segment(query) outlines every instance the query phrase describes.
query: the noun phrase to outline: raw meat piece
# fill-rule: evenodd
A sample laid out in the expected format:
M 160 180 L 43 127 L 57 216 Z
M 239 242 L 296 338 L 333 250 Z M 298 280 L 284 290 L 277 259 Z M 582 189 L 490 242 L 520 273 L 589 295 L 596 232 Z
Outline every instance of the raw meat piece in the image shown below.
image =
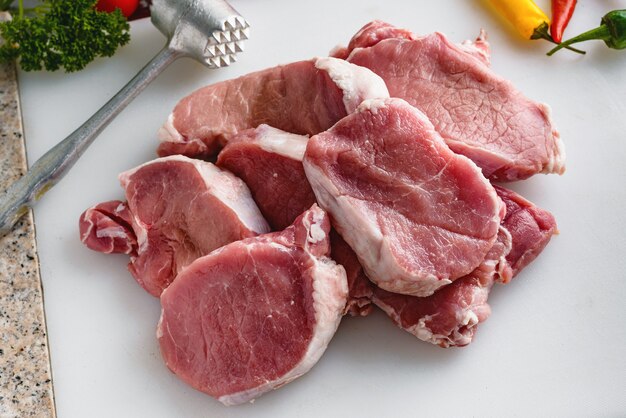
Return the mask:
M 216 164 L 220 167 L 229 170 L 240 178 L 247 184 L 256 203 L 273 230 L 283 230 L 315 202 L 315 197 L 304 172 L 302 161 L 308 138 L 303 136 L 288 133 L 262 124 L 259 128 L 242 131 L 231 139 L 220 153 Z M 345 268 L 348 280 L 349 294 L 346 311 L 355 316 L 365 316 L 371 312 L 371 287 L 356 256 L 352 250 L 338 234 L 331 231 L 331 257 Z
M 389 315 L 392 320 L 400 327 L 420 339 L 440 346 L 445 348 L 453 346 L 465 346 L 471 342 L 479 323 L 487 319 L 491 312 L 487 299 L 500 265 L 511 248 L 511 236 L 505 228 L 500 228 L 498 239 L 481 264 L 475 271 L 451 284 L 440 289 L 431 296 L 423 298 L 391 293 L 375 287 L 373 299 L 374 303 Z
M 132 228 L 132 215 L 125 202 L 115 200 L 113 201 L 104 202 L 86 210 L 81 216 L 79 220 L 79 226 L 81 241 L 89 248 L 95 251 L 108 254 L 112 253 L 131 254 L 136 255 L 137 249 L 137 240 L 134 232 Z
M 319 58 L 311 60 L 292 63 L 249 74 L 242 77 L 208 86 L 198 90 L 180 101 L 159 132 L 160 143 L 158 155 L 184 154 L 189 156 L 206 157 L 215 154 L 231 136 L 242 130 L 265 124 L 296 134 L 314 134 L 325 130 L 354 109 L 366 98 L 389 97 L 385 83 L 368 69 L 356 66 L 335 58 Z
M 512 191 L 499 186 L 493 186 L 507 207 L 506 214 L 501 224 L 511 233 L 513 246 L 506 258 L 509 274 L 500 276 L 501 283 L 507 283 L 538 256 L 548 243 L 553 235 L 558 233 L 557 225 L 554 216 L 548 211 L 538 207 L 518 194 Z
M 346 59 L 355 48 L 365 48 L 373 46 L 385 39 L 399 39 L 416 40 L 420 37 L 406 29 L 398 28 L 392 25 L 382 21 L 374 20 L 363 26 L 352 38 L 349 43 L 348 47 L 336 47 L 330 53 L 330 55 L 337 58 Z M 466 52 L 482 60 L 486 65 L 490 65 L 490 48 L 487 40 L 485 31 L 482 29 L 475 41 L 465 40 L 459 47 Z
M 351 39 L 347 47 L 336 47 L 330 52 L 330 56 L 342 59 L 346 59 L 353 50 L 357 48 L 363 48 L 372 46 L 385 39 L 395 38 L 412 40 L 417 38 L 411 31 L 399 28 L 382 21 L 375 20 L 363 26 Z
M 472 341 L 477 325 L 489 317 L 490 309 L 486 301 L 494 280 L 506 284 L 535 258 L 545 247 L 556 230 L 556 224 L 553 216 L 547 211 L 536 206 L 514 192 L 499 186 L 493 186 L 506 205 L 507 211 L 501 225 L 498 240 L 480 267 L 469 275 L 439 290 L 429 297 L 421 298 L 391 293 L 372 286 L 374 294 L 373 299 L 374 303 L 386 312 L 397 325 L 423 340 L 445 347 L 466 345 Z
M 195 388 L 212 396 L 227 405 L 244 403 L 285 384 L 307 372 L 321 357 L 338 326 L 346 300 L 347 288 L 344 269 L 328 258 L 330 221 L 324 211 L 315 205 L 285 230 L 232 243 L 192 263 L 161 296 L 162 313 L 157 332 L 162 354 L 166 364 L 180 378 Z
M 291 134 L 263 124 L 256 128 L 243 131 L 233 137 L 218 156 L 217 166 L 233 173 L 247 184 L 261 212 L 273 230 L 281 230 L 292 224 L 295 219 L 315 203 L 315 197 L 303 171 L 302 160 L 308 139 L 306 136 Z
M 132 248 L 128 253 L 131 257 L 128 268 L 139 284 L 154 296 L 159 296 L 181 270 L 196 259 L 228 243 L 269 231 L 269 227 L 256 206 L 247 187 L 241 180 L 209 163 L 180 156 L 172 156 L 151 161 L 119 175 L 121 183 L 126 192 L 127 204 L 122 218 L 109 216 L 101 223 L 102 211 L 90 209 L 81 216 L 81 237 L 102 237 L 117 224 L 121 236 L 124 231 Z M 83 239 L 90 248 L 100 251 L 93 239 Z M 128 225 L 132 225 L 132 235 L 129 231 Z
M 402 98 L 426 114 L 451 149 L 470 158 L 483 169 L 483 174 L 493 180 L 502 181 L 520 180 L 537 173 L 563 173 L 565 154 L 559 135 L 552 123 L 548 106 L 533 101 L 525 97 L 508 81 L 498 76 L 486 65 L 486 58 L 480 53 L 489 50 L 480 39 L 473 47 L 453 45 L 441 32 L 413 39 L 399 38 L 384 39 L 370 47 L 353 49 L 347 61 L 369 68 L 385 80 L 391 96 Z
M 365 100 L 356 112 L 344 118 L 329 130 L 309 139 L 304 160 L 304 169 L 319 204 L 332 215 L 334 227 L 356 253 L 368 277 L 386 291 L 427 297 L 439 288 L 473 271 L 483 260 L 494 243 L 505 208 L 492 186 L 482 175 L 477 166 L 465 157 L 452 153 L 424 115 L 401 99 Z

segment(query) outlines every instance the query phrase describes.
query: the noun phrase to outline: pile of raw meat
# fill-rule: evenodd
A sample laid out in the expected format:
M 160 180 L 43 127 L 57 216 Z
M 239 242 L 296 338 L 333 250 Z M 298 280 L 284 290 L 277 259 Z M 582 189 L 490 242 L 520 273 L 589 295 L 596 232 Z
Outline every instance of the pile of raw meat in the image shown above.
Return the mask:
M 545 105 L 531 101 L 489 68 L 489 48 L 483 33 L 476 41 L 456 45 L 439 33 L 421 37 L 376 20 L 363 27 L 345 48 L 337 48 L 327 57 L 283 65 L 203 88 L 180 100 L 160 132 L 159 158 L 119 175 L 127 199 L 102 203 L 85 211 L 80 219 L 80 237 L 86 246 L 99 252 L 129 254 L 129 271 L 150 294 L 160 298 L 163 310 L 156 334 L 167 366 L 185 382 L 229 405 L 249 401 L 306 373 L 322 356 L 343 315 L 366 316 L 377 305 L 399 326 L 422 340 L 444 347 L 468 345 L 489 313 L 488 296 L 494 283 L 507 283 L 539 255 L 557 229 L 552 215 L 510 190 L 492 183 L 522 180 L 538 173 L 563 173 L 564 150 Z

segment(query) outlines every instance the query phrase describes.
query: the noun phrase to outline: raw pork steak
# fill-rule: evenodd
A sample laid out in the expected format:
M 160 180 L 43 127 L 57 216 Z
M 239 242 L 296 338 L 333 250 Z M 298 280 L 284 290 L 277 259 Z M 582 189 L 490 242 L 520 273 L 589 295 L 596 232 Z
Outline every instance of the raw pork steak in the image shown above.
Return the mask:
M 374 303 L 386 312 L 397 325 L 421 339 L 445 347 L 466 345 L 471 342 L 478 325 L 489 317 L 490 310 L 487 299 L 494 280 L 506 284 L 522 269 L 537 257 L 556 231 L 556 224 L 553 216 L 547 211 L 536 206 L 514 192 L 495 185 L 496 191 L 506 205 L 507 213 L 502 221 L 498 239 L 481 266 L 469 275 L 439 290 L 429 297 L 421 298 L 387 292 L 372 285 Z
M 511 233 L 513 246 L 506 258 L 509 273 L 499 278 L 503 283 L 507 283 L 538 256 L 549 242 L 552 236 L 558 233 L 556 221 L 554 217 L 550 212 L 535 205 L 515 192 L 499 186 L 494 187 L 506 206 L 506 215 L 501 224 Z
M 215 154 L 230 137 L 242 130 L 264 124 L 297 134 L 314 134 L 325 130 L 354 109 L 366 98 L 389 97 L 385 83 L 376 75 L 366 68 L 356 66 L 335 58 L 318 58 L 311 60 L 292 63 L 249 74 L 242 77 L 208 86 L 196 91 L 179 102 L 159 133 L 161 143 L 158 150 L 158 155 L 184 154 L 190 156 L 206 157 Z
M 351 52 L 357 48 L 364 48 L 372 46 L 385 39 L 395 38 L 412 40 L 417 38 L 411 31 L 393 26 L 385 22 L 375 20 L 363 26 L 351 39 L 347 47 L 343 47 L 339 46 L 335 48 L 330 52 L 330 56 L 342 59 L 347 59 Z
M 104 251 L 109 252 L 124 252 L 131 255 L 129 269 L 139 284 L 154 296 L 159 296 L 181 270 L 197 258 L 231 242 L 268 232 L 269 227 L 256 206 L 247 187 L 241 180 L 209 163 L 180 156 L 172 156 L 151 161 L 120 175 L 121 184 L 125 190 L 128 203 L 121 217 L 110 210 L 104 212 L 102 204 L 87 210 L 81 217 L 80 225 L 83 242 L 90 248 L 100 252 L 104 248 L 131 248 L 131 251 Z M 126 246 L 122 245 L 120 241 L 126 241 Z
M 492 186 L 482 175 L 479 168 L 467 158 L 451 152 L 424 115 L 402 99 L 365 100 L 356 112 L 344 118 L 329 130 L 310 139 L 305 154 L 304 169 L 320 205 L 332 215 L 334 227 L 356 253 L 368 277 L 386 291 L 427 297 L 439 288 L 473 271 L 482 261 L 495 242 L 499 225 L 505 209 Z
M 259 128 L 243 131 L 232 138 L 218 156 L 217 165 L 234 173 L 247 184 L 256 203 L 273 230 L 281 230 L 289 225 L 316 201 L 315 197 L 304 172 L 302 161 L 308 140 L 305 136 L 291 134 L 262 124 Z M 346 311 L 355 316 L 365 316 L 371 312 L 371 287 L 354 252 L 335 231 L 331 231 L 331 258 L 345 268 L 348 282 L 349 293 Z
M 217 157 L 217 166 L 233 173 L 247 184 L 258 207 L 273 230 L 281 230 L 292 224 L 295 219 L 315 203 L 315 197 L 303 170 L 302 161 L 308 140 L 306 136 L 291 134 L 266 125 L 261 125 L 256 128 L 243 131 L 233 137 Z
M 328 258 L 330 221 L 324 211 L 315 205 L 285 230 L 232 243 L 192 263 L 161 296 L 162 313 L 157 332 L 163 358 L 170 369 L 191 386 L 212 396 L 227 405 L 241 404 L 287 383 L 307 372 L 320 358 L 337 328 L 346 301 L 347 287 L 344 269 Z
M 453 45 L 441 32 L 408 40 L 406 35 L 380 40 L 381 28 L 371 24 L 356 35 L 358 39 L 366 37 L 362 32 L 373 31 L 377 34 L 377 43 L 371 46 L 371 42 L 365 43 L 366 48 L 356 48 L 349 54 L 348 61 L 369 68 L 385 80 L 391 96 L 403 98 L 426 114 L 451 149 L 470 158 L 482 168 L 484 175 L 494 180 L 503 181 L 521 180 L 537 173 L 563 173 L 565 155 L 559 135 L 552 123 L 548 106 L 533 101 L 525 97 L 508 81 L 495 74 L 486 64 L 486 56 L 481 57 L 480 50 L 489 51 L 486 46 L 477 42 L 473 47 Z M 387 28 L 384 33 L 397 36 Z
M 507 230 L 501 227 L 498 239 L 481 264 L 475 271 L 440 289 L 432 295 L 423 298 L 393 293 L 374 287 L 373 302 L 379 307 L 400 327 L 422 340 L 445 348 L 453 346 L 465 346 L 471 342 L 478 325 L 489 317 L 491 311 L 487 299 L 501 265 L 511 248 L 511 237 Z
M 383 21 L 375 20 L 363 26 L 352 38 L 349 43 L 348 47 L 337 47 L 329 54 L 337 58 L 346 59 L 354 49 L 371 47 L 383 40 L 392 38 L 399 39 L 416 40 L 420 37 L 408 30 L 396 27 Z M 473 55 L 483 61 L 486 65 L 490 65 L 490 47 L 487 41 L 485 31 L 481 30 L 480 35 L 473 42 L 468 40 L 464 41 L 459 47 L 469 54 Z

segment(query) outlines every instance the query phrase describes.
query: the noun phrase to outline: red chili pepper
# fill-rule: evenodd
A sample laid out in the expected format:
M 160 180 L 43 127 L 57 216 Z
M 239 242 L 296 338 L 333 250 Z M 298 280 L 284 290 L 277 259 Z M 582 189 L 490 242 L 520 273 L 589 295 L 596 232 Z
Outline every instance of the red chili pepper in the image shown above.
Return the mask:
M 568 24 L 576 6 L 577 0 L 552 0 L 552 22 L 550 28 L 551 35 L 555 42 L 559 43 L 561 42 L 564 31 Z
M 140 0 L 98 0 L 95 6 L 97 10 L 110 13 L 119 8 L 124 16 L 127 18 L 134 13 L 138 6 Z

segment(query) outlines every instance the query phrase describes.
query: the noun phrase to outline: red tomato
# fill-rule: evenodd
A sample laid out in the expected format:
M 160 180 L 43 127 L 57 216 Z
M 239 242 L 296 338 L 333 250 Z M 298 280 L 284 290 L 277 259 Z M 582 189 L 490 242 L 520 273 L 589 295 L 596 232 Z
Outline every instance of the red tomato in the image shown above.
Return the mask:
M 128 18 L 137 8 L 140 0 L 99 0 L 96 5 L 96 9 L 100 11 L 109 12 L 113 12 L 117 8 L 121 9 L 122 14 Z

